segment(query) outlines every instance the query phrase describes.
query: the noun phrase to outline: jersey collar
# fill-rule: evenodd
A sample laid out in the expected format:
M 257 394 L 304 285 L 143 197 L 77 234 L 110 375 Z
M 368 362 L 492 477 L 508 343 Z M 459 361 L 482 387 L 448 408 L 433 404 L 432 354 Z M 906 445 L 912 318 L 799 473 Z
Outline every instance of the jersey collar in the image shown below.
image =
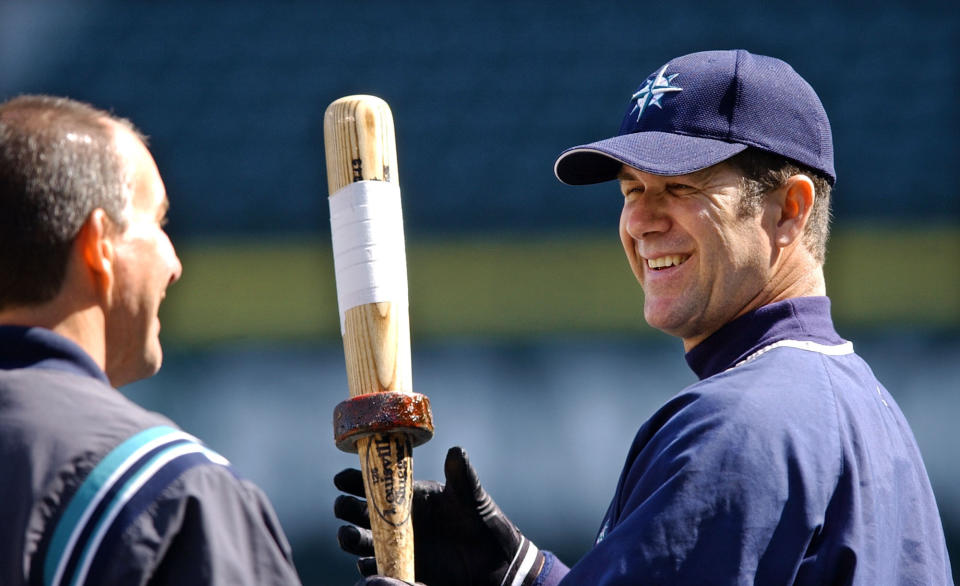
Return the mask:
M 826 296 L 793 298 L 764 306 L 741 316 L 722 327 L 687 353 L 686 358 L 688 365 L 701 380 L 728 369 L 760 349 L 774 343 L 785 340 L 809 341 L 832 345 L 845 344 L 844 340 L 836 333 L 830 315 L 830 300 Z
M 109 380 L 103 371 L 81 347 L 72 341 L 45 328 L 14 326 L 0 326 L 0 369 L 42 368 L 58 370 L 95 378 L 109 385 Z

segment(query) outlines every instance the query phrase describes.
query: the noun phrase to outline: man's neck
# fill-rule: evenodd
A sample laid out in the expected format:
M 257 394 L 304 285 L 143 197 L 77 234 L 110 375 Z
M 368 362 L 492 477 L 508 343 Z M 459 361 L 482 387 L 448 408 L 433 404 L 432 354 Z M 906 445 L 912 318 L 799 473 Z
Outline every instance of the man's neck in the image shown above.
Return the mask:
M 764 288 L 729 319 L 727 323 L 761 307 L 794 298 L 825 296 L 826 292 L 825 280 L 822 266 L 809 257 L 804 259 L 805 263 L 797 263 L 786 266 L 771 279 Z M 700 332 L 695 336 L 683 338 L 684 351 L 688 352 L 725 324 L 721 324 L 718 328 L 708 331 Z

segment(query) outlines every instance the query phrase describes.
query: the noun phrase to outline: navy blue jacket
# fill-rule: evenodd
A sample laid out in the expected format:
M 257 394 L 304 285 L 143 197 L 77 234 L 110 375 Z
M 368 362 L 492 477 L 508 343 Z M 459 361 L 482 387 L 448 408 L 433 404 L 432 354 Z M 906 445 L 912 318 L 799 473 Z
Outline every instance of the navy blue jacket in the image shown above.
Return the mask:
M 145 584 L 291 585 L 300 584 L 286 539 L 267 499 L 256 486 L 239 478 L 227 461 L 161 415 L 144 410 L 113 389 L 99 366 L 76 344 L 45 329 L 5 326 L 0 327 L 0 584 L 6 586 L 76 584 L 118 585 Z
M 619 584 L 952 584 L 951 570 L 938 510 L 915 439 L 899 407 L 851 346 L 834 331 L 827 297 L 795 298 L 763 307 L 728 324 L 687 353 L 687 362 L 700 379 L 665 404 L 640 429 L 629 452 L 619 483 L 593 549 L 570 570 L 561 583 L 597 586 Z M 541 584 L 556 584 L 562 573 L 557 563 Z

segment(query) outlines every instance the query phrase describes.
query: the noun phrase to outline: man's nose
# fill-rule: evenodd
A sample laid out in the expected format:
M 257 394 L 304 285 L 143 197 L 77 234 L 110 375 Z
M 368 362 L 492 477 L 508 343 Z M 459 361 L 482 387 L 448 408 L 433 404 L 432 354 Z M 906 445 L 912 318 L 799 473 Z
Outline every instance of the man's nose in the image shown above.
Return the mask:
M 171 242 L 169 249 L 170 253 L 171 275 L 167 286 L 171 285 L 180 279 L 183 269 L 182 264 Z
M 628 234 L 635 239 L 640 239 L 652 233 L 664 232 L 669 229 L 669 218 L 664 209 L 663 194 L 655 192 L 648 186 L 644 191 L 634 193 L 625 201 L 623 210 L 625 227 Z

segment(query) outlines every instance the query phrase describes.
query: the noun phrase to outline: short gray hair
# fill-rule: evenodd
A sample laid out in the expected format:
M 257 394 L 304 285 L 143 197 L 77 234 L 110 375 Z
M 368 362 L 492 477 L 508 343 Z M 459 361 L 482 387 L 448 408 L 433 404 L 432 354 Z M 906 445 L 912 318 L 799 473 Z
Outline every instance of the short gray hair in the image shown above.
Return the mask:
M 52 299 L 61 289 L 72 244 L 90 213 L 100 207 L 121 230 L 125 225 L 124 215 L 129 183 L 123 160 L 117 150 L 111 121 L 143 138 L 130 122 L 83 103 L 66 98 L 27 94 L 0 104 L 0 251 L 0 307 L 38 304 Z

